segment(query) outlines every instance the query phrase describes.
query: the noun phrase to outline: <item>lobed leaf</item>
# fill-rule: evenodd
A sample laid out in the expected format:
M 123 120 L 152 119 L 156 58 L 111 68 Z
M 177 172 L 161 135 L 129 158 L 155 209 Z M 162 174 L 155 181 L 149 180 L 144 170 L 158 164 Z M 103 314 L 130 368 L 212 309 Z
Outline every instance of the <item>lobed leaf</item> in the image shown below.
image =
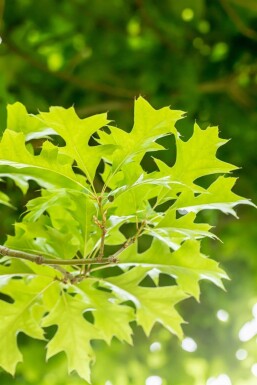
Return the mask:
M 0 300 L 2 312 L 0 335 L 3 347 L 0 352 L 0 366 L 14 375 L 16 366 L 22 359 L 17 343 L 17 336 L 21 331 L 34 338 L 44 339 L 44 328 L 56 325 L 57 330 L 47 345 L 47 359 L 61 352 L 66 353 L 69 372 L 76 371 L 85 381 L 90 381 L 91 365 L 95 359 L 91 341 L 99 338 L 110 344 L 113 338 L 132 343 L 131 321 L 136 321 L 148 336 L 156 322 L 160 323 L 172 333 L 181 338 L 183 320 L 175 306 L 190 296 L 200 299 L 200 280 L 207 279 L 223 289 L 222 280 L 228 278 L 217 262 L 201 254 L 200 241 L 204 237 L 218 238 L 211 232 L 212 226 L 199 220 L 198 213 L 203 210 L 217 210 L 236 216 L 235 206 L 239 204 L 253 204 L 232 191 L 236 179 L 223 176 L 237 168 L 217 158 L 217 149 L 228 141 L 219 137 L 218 127 L 210 127 L 202 131 L 196 123 L 189 141 L 183 141 L 175 126 L 176 122 L 183 117 L 183 112 L 171 110 L 167 107 L 156 110 L 140 96 L 135 102 L 134 124 L 131 131 L 127 132 L 111 125 L 105 113 L 80 120 L 73 108 L 52 107 L 49 112 L 31 116 L 19 102 L 8 107 L 8 126 L 0 142 L 0 178 L 10 178 L 26 194 L 31 179 L 38 184 L 38 192 L 26 203 L 26 211 L 14 226 L 15 234 L 8 236 L 5 245 L 10 251 L 0 259 L 0 291 L 7 300 Z M 145 153 L 165 150 L 157 140 L 168 135 L 174 136 L 176 154 L 170 153 L 172 159 L 176 156 L 175 163 L 171 166 L 153 157 L 154 172 L 148 172 L 145 168 Z M 159 278 L 162 273 L 175 279 L 175 285 L 162 286 Z M 205 189 L 198 179 L 213 174 L 216 180 Z M 0 203 L 11 206 L 8 196 L 0 192 Z M 34 139 L 40 139 L 41 148 L 33 146 Z M 29 260 L 17 259 L 17 249 L 19 256 L 29 256 Z M 145 286 L 145 279 L 150 277 L 151 285 Z M 146 239 L 151 245 L 146 249 Z
M 149 269 L 141 266 L 138 266 L 116 277 L 111 277 L 105 280 L 117 295 L 121 297 L 121 301 L 130 300 L 136 305 L 136 321 L 144 330 L 147 335 L 149 335 L 154 324 L 158 322 L 167 328 L 170 332 L 182 337 L 182 333 L 181 324 L 183 320 L 174 307 L 180 301 L 188 297 L 181 289 L 176 286 L 168 287 L 143 287 L 139 286 L 140 283 L 145 276 Z
M 72 161 L 66 157 L 62 157 L 58 148 L 49 142 L 48 141 L 44 142 L 40 155 L 34 155 L 25 147 L 25 138 L 23 133 L 13 131 L 6 129 L 0 143 L 0 176 L 7 176 L 11 178 L 15 181 L 21 176 L 20 183 L 24 183 L 24 179 L 33 179 L 40 185 L 45 188 L 51 189 L 60 187 L 64 188 L 68 188 L 76 190 L 81 190 L 84 188 L 81 176 L 74 173 L 72 169 Z
M 1 310 L 2 314 L 0 326 L 1 350 L 0 351 L 0 365 L 8 372 L 14 375 L 17 364 L 22 361 L 22 356 L 17 344 L 17 337 L 18 333 L 22 332 L 33 338 L 40 339 L 44 339 L 44 333 L 40 323 L 41 318 L 45 311 L 45 309 L 42 303 L 41 297 L 53 282 L 52 278 L 36 277 L 38 278 L 28 281 L 24 280 L 9 280 L 6 286 L 6 280 L 2 281 L 0 279 L 0 291 L 14 299 L 14 303 L 10 303 L 0 300 Z
M 143 253 L 139 254 L 137 251 L 137 245 L 135 244 L 130 246 L 121 253 L 119 257 L 122 264 L 137 266 L 142 266 L 149 269 L 155 268 L 159 272 L 167 274 L 175 278 L 180 289 L 199 300 L 200 291 L 199 282 L 200 280 L 205 279 L 209 280 L 223 289 L 222 279 L 226 279 L 228 278 L 225 272 L 219 267 L 217 262 L 204 256 L 200 251 L 200 245 L 198 241 L 190 240 L 184 242 L 180 248 L 173 252 L 171 252 L 168 245 L 156 238 L 149 249 Z
M 57 331 L 47 346 L 47 359 L 55 355 L 60 352 L 64 351 L 67 357 L 68 363 L 68 369 L 69 373 L 74 370 L 84 379 L 90 382 L 90 364 L 94 359 L 94 354 L 90 342 L 93 339 L 100 337 L 98 330 L 91 324 L 84 319 L 83 314 L 88 309 L 86 304 L 64 291 L 62 291 L 55 305 L 44 319 L 42 325 L 46 327 L 53 325 L 57 325 L 58 327 Z

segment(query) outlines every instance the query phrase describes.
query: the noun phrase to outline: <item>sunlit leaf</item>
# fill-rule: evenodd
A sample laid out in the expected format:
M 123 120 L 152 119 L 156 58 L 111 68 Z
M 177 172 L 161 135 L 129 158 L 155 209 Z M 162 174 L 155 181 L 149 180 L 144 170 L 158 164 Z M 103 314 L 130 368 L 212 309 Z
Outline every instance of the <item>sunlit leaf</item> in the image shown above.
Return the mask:
M 0 335 L 3 346 L 0 355 L 0 366 L 14 375 L 16 365 L 23 359 L 16 342 L 18 333 L 23 332 L 33 338 L 44 339 L 44 328 L 56 326 L 57 330 L 47 343 L 47 359 L 61 352 L 66 354 L 69 372 L 76 371 L 85 381 L 90 381 L 90 369 L 95 357 L 91 342 L 98 338 L 110 344 L 115 338 L 132 344 L 131 322 L 136 321 L 148 336 L 157 322 L 181 339 L 183 319 L 175 305 L 193 295 L 198 301 L 200 294 L 200 281 L 205 279 L 223 288 L 222 280 L 228 277 L 216 262 L 201 253 L 200 240 L 207 237 L 215 239 L 211 226 L 197 216 L 200 211 L 213 209 L 235 215 L 234 207 L 239 204 L 253 204 L 231 191 L 236 178 L 219 176 L 207 189 L 199 178 L 211 175 L 229 173 L 237 167 L 216 158 L 217 149 L 227 141 L 219 138 L 217 126 L 202 130 L 195 124 L 193 136 L 187 141 L 183 141 L 174 124 L 183 117 L 182 111 L 173 111 L 167 107 L 157 110 L 140 96 L 135 102 L 135 118 L 132 130 L 127 132 L 111 125 L 105 113 L 80 120 L 73 108 L 52 107 L 49 112 L 31 116 L 27 114 L 25 107 L 18 103 L 8 107 L 8 124 L 0 143 L 0 171 L 1 183 L 8 177 L 25 193 L 29 191 L 26 207 L 18 222 L 14 224 L 14 234 L 8 236 L 2 251 L 0 271 L 0 290 L 7 300 L 1 300 L 2 317 Z M 143 165 L 146 152 L 165 150 L 158 140 L 167 135 L 174 139 L 176 147 L 176 159 L 173 167 L 154 157 L 152 172 L 147 172 Z M 6 193 L 0 193 L 0 204 L 12 205 Z M 160 278 L 163 273 L 173 282 L 164 287 Z M 37 184 L 37 192 L 29 188 L 31 179 Z M 41 148 L 33 147 L 34 139 L 40 139 Z

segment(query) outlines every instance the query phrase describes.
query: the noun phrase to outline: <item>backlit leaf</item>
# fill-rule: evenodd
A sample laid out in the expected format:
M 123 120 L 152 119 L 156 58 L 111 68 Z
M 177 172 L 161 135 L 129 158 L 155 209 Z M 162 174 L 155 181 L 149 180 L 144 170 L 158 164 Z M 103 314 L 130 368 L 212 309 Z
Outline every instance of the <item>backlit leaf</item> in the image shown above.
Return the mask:
M 200 239 L 207 237 L 217 238 L 211 231 L 212 226 L 199 218 L 199 211 L 217 209 L 227 214 L 235 215 L 235 206 L 239 204 L 254 204 L 232 192 L 235 178 L 222 176 L 237 168 L 217 158 L 217 149 L 227 141 L 220 138 L 217 126 L 201 130 L 195 123 L 193 135 L 186 142 L 174 126 L 184 113 L 167 107 L 156 110 L 141 96 L 135 101 L 134 123 L 130 133 L 110 124 L 105 113 L 80 119 L 73 108 L 52 107 L 49 112 L 30 116 L 22 104 L 16 103 L 8 107 L 8 124 L 0 143 L 0 181 L 5 184 L 5 178 L 11 178 L 28 198 L 18 222 L 14 224 L 14 234 L 8 235 L 2 253 L 0 272 L 1 311 L 0 334 L 1 343 L 0 364 L 4 370 L 14 374 L 17 363 L 23 359 L 17 344 L 17 335 L 22 332 L 33 338 L 44 339 L 44 328 L 55 326 L 57 330 L 47 343 L 47 359 L 63 351 L 66 355 L 69 373 L 74 371 L 86 381 L 90 381 L 90 368 L 95 358 L 91 342 L 97 338 L 110 344 L 113 338 L 132 343 L 131 322 L 136 321 L 148 336 L 156 323 L 163 325 L 167 330 L 181 338 L 183 319 L 175 305 L 192 295 L 198 300 L 200 296 L 200 281 L 205 279 L 223 288 L 222 280 L 228 277 L 215 261 L 201 253 Z M 176 162 L 172 165 L 154 157 L 151 161 L 152 171 L 147 170 L 147 153 L 163 150 Z M 166 136 L 174 137 L 175 148 L 165 149 L 158 140 Z M 11 206 L 6 190 L 0 193 L 0 203 Z M 162 286 L 161 273 L 169 276 L 168 286 Z M 213 174 L 214 182 L 207 188 L 205 177 Z

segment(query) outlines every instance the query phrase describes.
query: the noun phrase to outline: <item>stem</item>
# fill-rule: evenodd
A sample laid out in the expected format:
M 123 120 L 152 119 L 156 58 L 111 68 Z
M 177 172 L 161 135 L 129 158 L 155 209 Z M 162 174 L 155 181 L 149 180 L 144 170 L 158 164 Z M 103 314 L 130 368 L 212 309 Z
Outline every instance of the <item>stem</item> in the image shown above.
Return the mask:
M 96 258 L 74 259 L 69 259 L 65 260 L 63 259 L 45 258 L 41 255 L 37 255 L 29 253 L 16 250 L 10 249 L 4 246 L 0 245 L 0 255 L 5 256 L 27 260 L 36 263 L 40 265 L 42 264 L 47 265 L 85 265 L 91 263 L 97 264 L 101 264 L 116 263 L 115 257 L 111 256 L 107 258 Z
M 73 276 L 67 271 L 60 266 L 61 265 L 67 266 L 70 265 L 77 266 L 95 264 L 109 264 L 118 263 L 118 255 L 125 249 L 136 241 L 143 231 L 146 225 L 146 221 L 142 221 L 141 225 L 134 236 L 126 241 L 121 248 L 112 255 L 104 259 L 102 256 L 104 249 L 104 239 L 106 231 L 105 226 L 103 226 L 105 231 L 103 231 L 99 255 L 95 258 L 73 259 L 68 259 L 66 260 L 62 259 L 46 258 L 40 255 L 29 253 L 22 251 L 11 249 L 7 247 L 0 245 L 0 255 L 9 257 L 14 258 L 22 259 L 30 261 L 40 265 L 47 265 L 54 268 L 64 274 L 64 279 L 73 279 Z M 105 218 L 106 213 L 103 213 L 103 223 L 105 224 L 106 219 Z
M 102 259 L 104 255 L 104 247 L 105 237 L 107 232 L 106 227 L 106 211 L 103 211 L 102 199 L 101 195 L 98 199 L 98 202 L 102 221 L 97 223 L 100 228 L 102 233 L 101 235 L 101 239 L 100 248 L 98 256 L 99 259 Z
M 111 264 L 112 262 L 118 264 L 119 262 L 118 256 L 128 247 L 136 241 L 136 238 L 134 237 L 126 241 L 120 249 L 116 251 L 113 255 L 109 257 L 110 261 Z M 102 267 L 95 268 L 91 269 L 91 272 L 101 269 Z
M 114 263 L 119 263 L 119 261 L 118 257 L 125 249 L 131 245 L 136 242 L 136 241 L 141 235 L 146 225 L 146 221 L 143 221 L 137 231 L 135 235 L 131 238 L 126 241 L 121 248 L 114 253 L 114 254 L 109 257 L 111 263 L 111 261 Z M 96 267 L 91 270 L 92 272 L 98 270 L 102 268 L 103 267 Z
M 62 273 L 64 277 L 63 280 L 65 282 L 69 281 L 68 280 L 72 281 L 74 278 L 73 274 L 70 273 L 61 266 L 59 265 L 51 264 L 53 265 L 49 265 L 49 267 L 51 267 L 58 271 Z

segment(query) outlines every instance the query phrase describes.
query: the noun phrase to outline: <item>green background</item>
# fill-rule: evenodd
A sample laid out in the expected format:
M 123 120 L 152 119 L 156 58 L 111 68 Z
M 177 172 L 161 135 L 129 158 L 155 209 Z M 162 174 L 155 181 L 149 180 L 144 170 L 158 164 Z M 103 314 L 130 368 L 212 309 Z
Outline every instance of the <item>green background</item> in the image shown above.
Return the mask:
M 187 111 L 187 118 L 177 125 L 184 138 L 189 138 L 195 119 L 203 129 L 209 125 L 220 125 L 221 137 L 233 139 L 219 153 L 220 158 L 241 168 L 234 174 L 239 177 L 235 192 L 256 202 L 257 128 L 257 0 L 164 0 L 157 2 L 153 0 L 96 0 L 92 1 L 82 0 L 0 0 L 0 34 L 2 41 L 0 48 L 0 132 L 6 128 L 6 104 L 21 101 L 30 112 L 46 111 L 50 105 L 74 106 L 81 117 L 105 111 L 121 126 L 129 130 L 132 124 L 134 98 L 141 94 L 156 108 L 168 105 L 172 108 Z M 185 336 L 193 339 L 198 345 L 194 352 L 185 351 L 178 340 L 163 329 L 156 326 L 148 340 L 140 329 L 135 327 L 134 348 L 114 341 L 110 347 L 96 342 L 97 361 L 93 369 L 93 385 L 255 385 L 257 380 L 257 349 L 254 328 L 257 323 L 257 312 L 255 307 L 255 319 L 251 309 L 257 301 L 256 210 L 245 206 L 238 209 L 239 221 L 223 215 L 213 215 L 210 219 L 223 243 L 208 241 L 203 243 L 203 250 L 222 264 L 232 280 L 225 283 L 226 293 L 207 283 L 202 283 L 201 304 L 187 300 L 180 309 L 187 323 L 184 327 Z M 76 375 L 67 378 L 64 354 L 45 363 L 44 343 L 32 341 L 23 335 L 19 335 L 25 362 L 19 365 L 16 377 L 0 372 L 0 384 L 47 385 L 85 384 Z M 8 191 L 19 210 L 15 212 L 5 206 L 0 208 L 0 238 L 3 243 L 6 234 L 13 231 L 12 224 L 24 207 L 27 199 L 9 184 L 1 183 L 0 188 Z M 247 337 L 247 341 L 240 341 L 239 334 L 244 324 Z

